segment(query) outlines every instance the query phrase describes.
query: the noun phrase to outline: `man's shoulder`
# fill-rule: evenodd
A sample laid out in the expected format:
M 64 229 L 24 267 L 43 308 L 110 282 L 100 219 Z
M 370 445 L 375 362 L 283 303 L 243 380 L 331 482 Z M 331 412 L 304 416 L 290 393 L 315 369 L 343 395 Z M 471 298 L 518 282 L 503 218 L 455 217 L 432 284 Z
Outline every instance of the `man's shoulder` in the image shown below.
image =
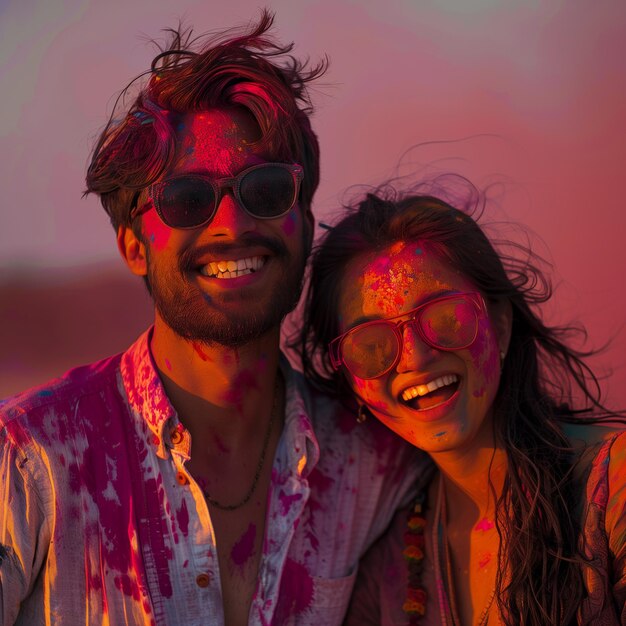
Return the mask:
M 102 360 L 70 369 L 59 377 L 10 397 L 0 400 L 0 431 L 5 431 L 9 439 L 17 437 L 19 432 L 29 431 L 33 435 L 37 430 L 37 426 L 47 415 L 71 412 L 80 400 L 91 395 L 101 393 L 107 389 L 118 385 L 118 376 L 121 353 Z
M 371 417 L 363 423 L 358 423 L 356 409 L 335 396 L 330 395 L 312 386 L 300 372 L 294 372 L 297 383 L 301 390 L 314 431 L 322 449 L 327 446 L 334 448 L 347 445 L 368 448 L 374 455 L 395 455 L 401 451 L 414 450 L 413 448 L 379 421 Z

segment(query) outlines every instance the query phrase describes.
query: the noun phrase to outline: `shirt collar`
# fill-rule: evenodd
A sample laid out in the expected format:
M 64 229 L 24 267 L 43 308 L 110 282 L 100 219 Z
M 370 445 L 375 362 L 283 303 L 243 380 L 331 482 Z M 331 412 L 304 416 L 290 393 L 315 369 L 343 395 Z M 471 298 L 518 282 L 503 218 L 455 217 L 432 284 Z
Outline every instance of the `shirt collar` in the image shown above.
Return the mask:
M 285 382 L 285 419 L 282 440 L 285 446 L 287 466 L 300 477 L 306 478 L 317 464 L 320 456 L 320 449 L 311 418 L 311 405 L 310 390 L 301 375 L 293 369 L 284 354 L 281 353 L 280 366 Z
M 166 394 L 150 350 L 150 343 L 153 331 L 152 326 L 123 354 L 120 365 L 122 380 L 132 414 L 144 422 L 151 432 L 153 444 L 157 446 L 157 456 L 165 458 L 169 455 L 165 444 L 169 442 L 169 431 L 178 425 L 178 417 Z M 285 419 L 282 439 L 285 445 L 286 465 L 299 476 L 306 478 L 318 462 L 320 454 L 318 441 L 315 434 L 310 414 L 311 399 L 309 389 L 302 376 L 293 369 L 285 355 L 281 354 L 279 366 L 285 381 Z
M 126 392 L 130 408 L 133 414 L 144 422 L 152 433 L 152 443 L 156 445 L 158 456 L 165 458 L 167 454 L 164 443 L 164 429 L 170 420 L 176 417 L 176 413 L 165 392 L 150 351 L 150 341 L 152 336 L 153 326 L 144 333 L 137 340 L 122 356 L 120 367 L 123 385 Z

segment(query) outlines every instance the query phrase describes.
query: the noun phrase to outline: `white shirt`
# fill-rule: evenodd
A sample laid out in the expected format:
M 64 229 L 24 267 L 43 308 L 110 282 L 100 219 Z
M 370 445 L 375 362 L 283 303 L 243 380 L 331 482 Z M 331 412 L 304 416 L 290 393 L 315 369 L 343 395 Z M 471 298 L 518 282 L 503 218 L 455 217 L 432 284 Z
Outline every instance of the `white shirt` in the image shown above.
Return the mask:
M 0 403 L 0 625 L 189 625 L 224 624 L 215 535 L 203 492 L 185 468 L 192 442 L 168 400 L 151 356 L 148 331 L 124 354 L 71 371 L 47 385 Z M 416 453 L 374 420 L 358 426 L 353 416 L 329 398 L 313 392 L 283 358 L 281 365 L 286 381 L 286 419 L 273 463 L 263 552 L 249 618 L 249 625 L 288 624 L 340 625 L 348 603 L 359 558 L 385 528 L 417 475 Z M 179 481 L 183 471 L 189 482 Z

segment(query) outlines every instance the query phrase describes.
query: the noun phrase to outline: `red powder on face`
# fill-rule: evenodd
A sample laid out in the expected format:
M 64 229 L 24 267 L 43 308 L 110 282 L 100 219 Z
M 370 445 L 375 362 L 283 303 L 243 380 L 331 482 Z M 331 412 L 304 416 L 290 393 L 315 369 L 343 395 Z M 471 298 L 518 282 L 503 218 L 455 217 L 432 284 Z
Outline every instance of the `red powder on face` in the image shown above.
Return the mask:
M 256 534 L 256 525 L 251 523 L 248 528 L 240 538 L 234 545 L 231 551 L 231 558 L 234 564 L 242 568 L 246 562 L 251 558 L 254 553 L 254 545 Z

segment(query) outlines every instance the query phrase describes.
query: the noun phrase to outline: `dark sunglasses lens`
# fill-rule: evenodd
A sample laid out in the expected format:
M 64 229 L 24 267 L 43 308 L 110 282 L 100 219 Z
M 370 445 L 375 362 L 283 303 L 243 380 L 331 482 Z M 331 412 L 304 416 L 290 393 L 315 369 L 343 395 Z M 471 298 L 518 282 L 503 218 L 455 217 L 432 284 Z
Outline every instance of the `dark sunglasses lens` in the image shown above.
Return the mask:
M 179 177 L 165 182 L 158 196 L 158 206 L 163 220 L 170 226 L 178 228 L 189 228 L 197 226 L 205 222 L 213 216 L 215 209 L 215 192 L 209 182 L 198 178 L 190 177 Z
M 468 346 L 474 341 L 477 331 L 477 311 L 475 306 L 468 300 L 464 298 L 459 298 L 434 302 L 422 310 L 420 317 L 420 325 L 426 339 L 434 346 L 446 349 L 457 349 Z
M 267 166 L 252 170 L 243 177 L 240 183 L 239 191 L 242 202 L 250 213 L 259 218 L 273 218 L 284 214 L 292 207 L 295 201 L 295 186 L 294 177 L 288 169 L 274 166 Z
M 383 323 L 375 323 L 358 328 L 346 335 L 341 345 L 342 358 L 349 371 L 355 376 L 366 379 L 378 376 L 388 369 L 396 359 L 399 347 L 396 336 L 389 324 Z

